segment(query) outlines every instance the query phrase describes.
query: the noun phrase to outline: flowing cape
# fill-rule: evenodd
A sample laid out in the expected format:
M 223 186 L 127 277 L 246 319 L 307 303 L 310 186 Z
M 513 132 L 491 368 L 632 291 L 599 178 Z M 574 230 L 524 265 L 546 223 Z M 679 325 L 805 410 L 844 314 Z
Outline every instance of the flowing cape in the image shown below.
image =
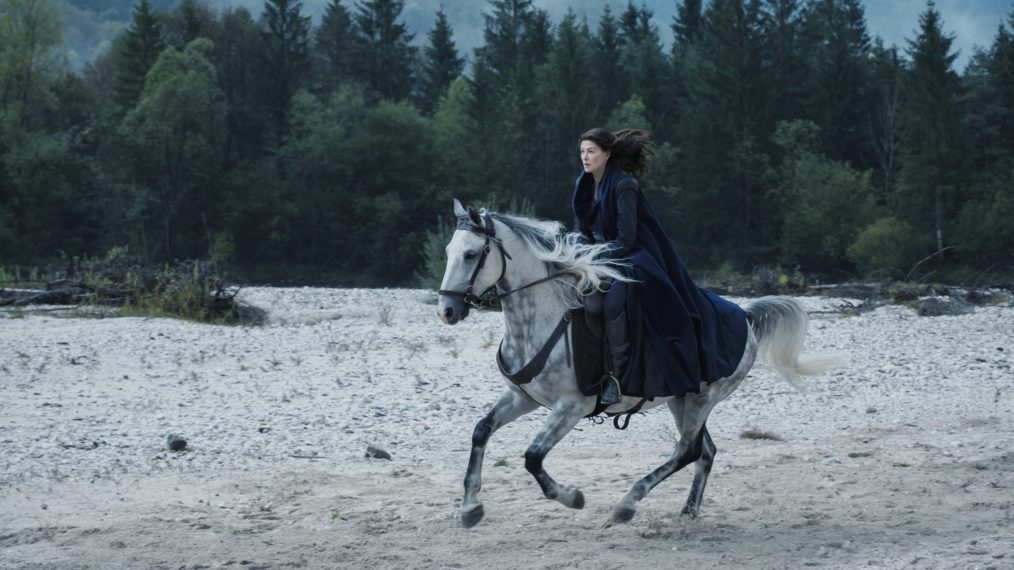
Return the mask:
M 732 375 L 743 356 L 748 332 L 746 314 L 739 306 L 697 286 L 691 278 L 635 180 L 608 163 L 601 182 L 599 199 L 593 199 L 595 182 L 592 174 L 584 173 L 577 179 L 572 203 L 579 226 L 598 240 L 613 241 L 617 236 L 617 196 L 622 192 L 637 192 L 637 230 L 633 249 L 628 253 L 629 274 L 635 281 L 628 288 L 627 313 L 630 325 L 631 351 L 628 367 L 621 382 L 625 394 L 651 398 L 699 393 L 701 382 L 713 382 Z

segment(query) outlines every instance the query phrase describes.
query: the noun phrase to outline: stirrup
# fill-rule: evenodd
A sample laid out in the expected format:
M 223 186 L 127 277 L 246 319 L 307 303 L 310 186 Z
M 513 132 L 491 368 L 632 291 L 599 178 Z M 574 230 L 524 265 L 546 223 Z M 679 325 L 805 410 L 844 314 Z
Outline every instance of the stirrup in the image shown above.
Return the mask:
M 607 407 L 622 402 L 622 393 L 620 387 L 619 380 L 611 373 L 607 375 L 606 380 L 607 384 L 602 393 L 600 399 L 600 404 Z

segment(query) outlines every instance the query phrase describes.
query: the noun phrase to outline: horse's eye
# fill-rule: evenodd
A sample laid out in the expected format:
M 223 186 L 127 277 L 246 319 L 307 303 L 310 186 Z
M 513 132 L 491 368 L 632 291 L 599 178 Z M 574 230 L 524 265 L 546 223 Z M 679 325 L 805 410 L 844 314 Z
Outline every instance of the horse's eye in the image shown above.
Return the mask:
M 465 253 L 464 258 L 469 261 L 475 259 L 478 255 L 476 252 L 472 251 Z

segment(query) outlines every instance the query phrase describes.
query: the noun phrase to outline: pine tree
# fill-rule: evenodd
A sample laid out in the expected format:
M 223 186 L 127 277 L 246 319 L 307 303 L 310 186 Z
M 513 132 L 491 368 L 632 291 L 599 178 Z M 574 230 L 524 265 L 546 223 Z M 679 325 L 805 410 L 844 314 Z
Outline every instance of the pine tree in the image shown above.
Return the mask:
M 703 0 L 683 0 L 679 6 L 672 25 L 672 29 L 674 34 L 673 53 L 675 54 L 684 53 L 688 47 L 692 44 L 697 35 L 701 25 L 702 11 Z
M 684 105 L 687 99 L 687 91 L 686 84 L 688 79 L 687 62 L 701 27 L 703 12 L 703 2 L 699 0 L 686 0 L 679 4 L 677 12 L 671 25 L 674 36 L 670 59 L 670 73 L 668 85 L 669 98 L 672 102 L 671 117 L 672 126 L 668 127 L 674 130 L 680 119 L 680 114 L 685 110 Z
M 800 31 L 801 25 L 799 0 L 765 0 L 762 12 L 761 32 L 770 55 L 767 59 L 764 72 L 771 95 L 769 112 L 774 123 L 798 118 L 807 93 L 805 88 L 808 78 L 806 71 L 806 63 L 801 44 Z
M 639 27 L 641 10 L 634 5 L 633 0 L 628 0 L 628 4 L 620 18 L 620 27 L 623 43 L 628 44 L 632 42 L 637 43 L 642 30 Z
M 1011 173 L 1014 169 L 1014 149 L 1005 144 L 1004 129 L 1009 113 L 1003 102 L 1010 94 L 1000 92 L 1002 72 L 997 75 L 996 47 L 1003 41 L 1006 30 L 1002 30 L 989 53 L 978 50 L 969 63 L 963 76 L 965 123 L 972 137 L 974 167 L 968 178 L 968 186 L 955 229 L 951 234 L 952 242 L 960 252 L 962 262 L 990 270 L 1011 266 L 1011 253 L 1014 249 L 1014 190 L 1011 186 Z
M 420 106 L 425 113 L 431 113 L 436 107 L 438 100 L 446 91 L 451 82 L 461 75 L 464 65 L 464 58 L 459 56 L 453 39 L 453 32 L 442 8 L 438 11 L 435 25 L 429 34 L 429 44 L 424 50 L 424 58 L 422 71 L 420 95 Z
M 645 7 L 639 11 L 637 28 L 638 34 L 635 42 L 628 39 L 629 58 L 633 91 L 644 102 L 649 117 L 659 134 L 673 132 L 676 113 L 675 101 L 668 92 L 671 71 L 663 50 L 657 29 L 652 23 L 653 13 Z
M 970 182 L 981 187 L 996 174 L 996 167 L 1011 155 L 1003 143 L 1003 130 L 1005 115 L 1004 99 L 992 74 L 993 60 L 990 53 L 979 49 L 972 56 L 961 79 L 962 86 L 961 97 L 964 124 L 967 128 L 972 142 L 973 151 L 972 160 L 975 165 Z M 999 168 L 1004 171 L 1008 165 L 1004 164 Z
M 621 57 L 623 49 L 622 39 L 619 32 L 618 24 L 608 4 L 604 10 L 598 26 L 598 32 L 594 40 L 594 60 L 598 75 L 596 86 L 599 93 L 599 120 L 595 123 L 600 124 L 613 110 L 630 97 L 630 89 L 626 71 L 621 65 Z
M 902 110 L 904 106 L 903 87 L 905 67 L 896 47 L 885 48 L 882 41 L 879 37 L 873 46 L 872 53 L 867 116 L 867 137 L 871 144 L 875 161 L 874 185 L 877 190 L 877 203 L 882 206 L 886 205 L 895 188 L 899 165 L 899 149 L 901 144 L 903 127 Z
M 549 18 L 548 12 L 541 9 L 535 9 L 531 13 L 526 25 L 521 44 L 521 56 L 526 59 L 534 68 L 546 63 L 548 55 L 553 43 L 552 23 Z
M 500 109 L 505 96 L 501 94 L 505 91 L 486 59 L 477 53 L 472 69 L 472 75 L 466 78 L 468 89 L 461 97 L 464 101 L 460 102 L 466 109 L 470 124 L 474 126 L 472 144 L 480 148 L 499 148 L 496 143 L 501 135 Z M 486 161 L 476 170 L 474 184 L 487 194 L 498 184 L 502 184 L 500 178 L 503 173 L 497 170 L 494 165 Z
M 553 218 L 568 217 L 567 202 L 560 200 L 557 189 L 568 185 L 578 168 L 575 149 L 577 138 L 590 126 L 588 121 L 597 114 L 598 79 L 592 65 L 592 48 L 590 38 L 583 34 L 573 10 L 569 10 L 559 25 L 547 63 L 540 71 L 539 82 L 540 139 L 546 147 L 541 154 L 537 176 L 541 193 L 530 196 L 538 211 Z
M 287 133 L 290 101 L 294 93 L 305 84 L 309 69 L 309 40 L 310 18 L 301 14 L 302 4 L 299 0 L 266 0 L 263 18 L 263 33 L 265 65 L 263 87 L 274 147 L 279 148 L 284 144 Z
M 409 44 L 415 35 L 408 33 L 404 23 L 398 23 L 404 4 L 402 0 L 368 0 L 358 5 L 358 10 L 354 17 L 358 44 L 354 66 L 356 77 L 376 96 L 393 100 L 403 100 L 411 94 L 414 50 Z
M 313 59 L 319 83 L 324 94 L 331 93 L 342 82 L 352 79 L 352 55 L 355 48 L 355 34 L 351 15 L 347 8 L 341 4 L 341 0 L 331 0 L 326 7 L 320 27 L 315 31 Z
M 224 12 L 215 41 L 216 56 L 215 61 L 219 85 L 226 97 L 227 109 L 227 131 L 223 156 L 226 167 L 261 156 L 264 145 L 268 124 L 263 114 L 263 101 L 260 95 L 264 81 L 261 58 L 263 46 L 261 32 L 249 11 L 243 7 Z
M 962 102 L 966 125 L 972 138 L 974 168 L 967 177 L 969 185 L 953 237 L 962 254 L 962 261 L 972 262 L 984 268 L 1010 267 L 1011 253 L 1014 249 L 1014 190 L 1011 186 L 1011 173 L 1014 169 L 1014 37 L 1005 25 L 1001 24 L 989 51 L 976 50 L 963 75 Z M 1014 29 L 1014 12 L 1008 23 Z
M 536 92 L 536 66 L 545 61 L 552 39 L 549 33 L 550 24 L 546 12 L 532 8 L 532 0 L 490 0 L 494 13 L 485 15 L 485 45 L 476 49 L 472 82 L 472 115 L 478 128 L 476 143 L 484 148 L 499 149 L 484 164 L 484 185 L 491 200 L 505 202 L 505 197 L 514 193 L 521 185 L 540 193 L 543 183 L 540 166 L 547 144 L 542 136 Z
M 142 0 L 134 9 L 132 23 L 123 36 L 119 37 L 115 56 L 116 68 L 116 84 L 115 99 L 122 112 L 126 112 L 134 106 L 138 99 L 144 86 L 145 77 L 165 47 L 162 37 L 161 27 L 156 16 L 152 11 L 148 0 Z
M 777 225 L 770 205 L 763 200 L 765 190 L 764 181 L 768 161 L 766 144 L 773 131 L 770 116 L 764 111 L 769 108 L 767 79 L 763 72 L 766 53 L 760 31 L 761 11 L 757 0 L 715 0 L 708 5 L 687 69 L 687 95 L 679 131 L 682 152 L 680 186 L 685 190 L 683 211 L 695 211 L 695 217 L 683 219 L 677 239 L 690 258 L 705 253 L 722 255 L 722 260 L 755 263 L 762 261 L 758 256 L 771 249 L 775 240 L 774 231 Z M 697 258 L 696 263 L 717 261 Z
M 946 235 L 960 206 L 960 192 L 966 172 L 966 161 L 970 154 L 959 103 L 959 78 L 952 68 L 956 55 L 951 50 L 954 37 L 944 34 L 940 14 L 931 0 L 920 17 L 920 28 L 916 39 L 909 41 L 908 53 L 913 63 L 907 81 L 907 100 L 905 116 L 906 139 L 899 197 L 900 212 L 919 232 L 941 252 L 947 242 Z
M 216 24 L 215 16 L 203 0 L 182 0 L 177 8 L 165 16 L 163 22 L 163 32 L 165 43 L 174 47 L 181 49 L 191 41 L 200 37 L 210 38 L 214 36 Z
M 1004 110 L 1001 120 L 1001 133 L 1006 149 L 1010 156 L 1014 157 L 1014 9 L 1012 9 L 1006 24 L 999 27 L 996 38 L 990 52 L 990 71 L 991 83 L 1001 99 L 1000 103 Z
M 871 42 L 866 27 L 864 10 L 860 0 L 810 0 L 803 10 L 804 41 L 803 49 L 809 56 L 808 74 L 811 80 L 808 98 L 809 117 L 819 125 L 824 136 L 825 147 L 832 158 L 848 161 L 861 168 L 873 163 L 863 127 L 866 122 L 864 112 L 867 107 L 866 88 L 868 81 L 868 64 Z
M 476 50 L 476 59 L 482 58 L 497 81 L 499 85 L 504 86 L 509 82 L 522 51 L 525 35 L 534 13 L 531 0 L 490 0 L 494 13 L 485 15 L 484 45 Z

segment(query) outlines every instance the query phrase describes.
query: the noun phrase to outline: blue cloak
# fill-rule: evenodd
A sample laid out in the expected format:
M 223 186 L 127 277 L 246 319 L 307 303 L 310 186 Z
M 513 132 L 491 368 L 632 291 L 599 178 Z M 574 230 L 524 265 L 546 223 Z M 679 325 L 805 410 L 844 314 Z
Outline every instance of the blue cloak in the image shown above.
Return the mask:
M 746 314 L 739 306 L 697 286 L 693 281 L 658 221 L 635 180 L 608 162 L 600 184 L 598 199 L 594 199 L 595 183 L 592 174 L 584 173 L 577 179 L 572 204 L 580 230 L 600 241 L 612 242 L 618 238 L 617 196 L 625 192 L 636 192 L 637 222 L 633 245 L 624 259 L 630 264 L 629 274 L 635 281 L 628 288 L 627 311 L 630 328 L 631 352 L 627 370 L 621 382 L 624 394 L 651 398 L 699 393 L 701 382 L 711 382 L 730 376 L 736 369 L 744 353 L 748 327 Z

